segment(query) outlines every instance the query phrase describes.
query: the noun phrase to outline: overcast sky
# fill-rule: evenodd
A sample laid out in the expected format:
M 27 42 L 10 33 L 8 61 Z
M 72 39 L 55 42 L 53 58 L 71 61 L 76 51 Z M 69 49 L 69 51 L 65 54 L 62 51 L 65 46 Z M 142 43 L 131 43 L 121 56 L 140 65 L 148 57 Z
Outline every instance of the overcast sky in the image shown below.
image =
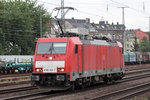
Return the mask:
M 79 11 L 69 11 L 65 17 L 67 18 L 71 18 L 73 17 L 76 19 L 81 19 L 90 18 L 91 23 L 92 22 L 97 23 L 101 20 L 104 20 L 111 24 L 113 22 L 115 25 L 118 21 L 121 25 L 122 21 L 122 9 L 118 7 L 128 7 L 126 8 L 125 9 L 125 24 L 127 29 L 139 29 L 139 28 L 143 31 L 149 31 L 149 18 L 147 17 L 150 17 L 150 0 L 64 0 L 64 5 L 67 6 L 76 8 Z M 43 4 L 50 14 L 55 7 L 60 7 L 61 3 L 61 0 L 37 0 L 38 2 L 38 4 Z M 55 11 L 52 15 L 52 16 L 56 16 L 56 15 Z

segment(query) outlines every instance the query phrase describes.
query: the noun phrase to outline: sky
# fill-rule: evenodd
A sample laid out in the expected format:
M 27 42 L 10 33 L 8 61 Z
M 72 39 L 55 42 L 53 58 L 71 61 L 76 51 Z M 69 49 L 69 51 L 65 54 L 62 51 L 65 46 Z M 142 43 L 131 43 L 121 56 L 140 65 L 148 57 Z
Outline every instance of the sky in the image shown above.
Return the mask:
M 77 10 L 71 10 L 66 14 L 65 18 L 70 18 L 74 17 L 76 19 L 83 19 L 90 18 L 90 22 L 99 23 L 99 21 L 103 20 L 104 21 L 108 21 L 109 25 L 110 24 L 114 23 L 115 25 L 118 21 L 120 25 L 121 23 L 122 25 L 122 9 L 119 7 L 126 7 L 124 11 L 125 17 L 125 23 L 126 29 L 140 29 L 143 31 L 149 31 L 149 26 L 150 8 L 150 0 L 64 0 L 64 6 L 71 7 L 73 7 Z M 38 4 L 42 4 L 48 11 L 50 14 L 55 7 L 60 7 L 61 3 L 61 0 L 37 0 Z M 52 14 L 53 17 L 56 16 L 56 12 L 55 10 Z M 61 15 L 57 16 L 60 17 L 60 16 Z

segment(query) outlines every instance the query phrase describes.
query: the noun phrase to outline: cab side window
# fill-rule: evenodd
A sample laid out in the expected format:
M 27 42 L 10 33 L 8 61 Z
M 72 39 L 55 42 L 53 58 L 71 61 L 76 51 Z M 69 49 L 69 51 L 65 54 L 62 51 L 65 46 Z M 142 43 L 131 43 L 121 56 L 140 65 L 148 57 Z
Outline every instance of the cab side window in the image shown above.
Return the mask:
M 78 54 L 78 45 L 75 45 L 75 54 Z

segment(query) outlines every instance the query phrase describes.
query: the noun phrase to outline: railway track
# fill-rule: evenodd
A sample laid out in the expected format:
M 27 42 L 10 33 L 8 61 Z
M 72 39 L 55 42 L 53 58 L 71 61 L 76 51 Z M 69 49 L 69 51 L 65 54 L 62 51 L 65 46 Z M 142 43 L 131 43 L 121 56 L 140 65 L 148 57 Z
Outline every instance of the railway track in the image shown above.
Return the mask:
M 110 93 L 98 96 L 97 97 L 89 98 L 89 100 L 123 100 L 128 99 L 137 95 L 138 94 L 144 93 L 148 91 L 150 91 L 150 82 L 148 83 L 141 84 L 133 87 L 125 88 L 124 90 L 124 88 L 121 90 L 110 92 Z
M 24 95 L 15 96 L 4 98 L 1 99 L 4 100 L 18 100 L 22 99 L 26 100 L 26 98 L 31 98 L 33 96 L 37 96 L 41 95 L 48 92 L 45 92 L 47 91 L 43 92 L 40 92 L 32 93 Z
M 3 78 L 0 78 L 0 87 L 12 86 L 13 85 L 25 84 L 26 82 L 26 84 L 29 83 L 30 83 L 30 76 L 20 76 L 18 77 L 9 77 L 5 78 L 7 77 Z
M 44 99 L 51 98 L 59 96 L 63 96 L 65 95 L 72 94 L 82 91 L 88 91 L 88 88 L 86 89 L 82 89 L 76 90 L 72 92 L 68 91 L 70 92 L 66 91 L 50 91 L 48 92 L 47 90 L 43 90 L 35 92 L 32 93 L 32 92 L 22 94 L 22 95 L 7 97 L 1 99 L 5 100 L 18 100 L 22 99 L 27 100 L 40 100 L 44 98 Z M 118 84 L 125 82 L 127 82 L 137 80 L 144 78 L 150 77 L 150 72 L 149 74 L 150 70 L 149 71 L 150 66 L 149 68 L 144 67 L 144 69 L 142 70 L 137 69 L 139 68 L 134 68 L 133 71 L 129 70 L 127 72 L 127 76 L 122 80 L 115 82 Z M 34 87 L 29 87 L 23 88 L 19 87 L 21 88 L 16 89 L 18 88 L 14 89 L 4 90 L 1 91 L 0 89 L 0 95 L 12 93 L 15 93 L 13 92 L 17 93 L 21 91 L 28 91 L 36 89 L 38 90 L 40 90 Z M 102 84 L 90 87 L 89 87 L 91 90 L 93 89 L 100 88 L 101 90 L 101 87 L 107 87 L 108 85 L 102 83 Z M 16 75 L 20 75 L 22 74 L 18 74 Z M 134 95 L 133 93 L 132 97 Z M 147 91 L 146 89 L 145 91 Z
M 69 95 L 69 94 L 65 96 L 63 96 L 52 98 L 48 98 L 46 99 L 56 100 L 54 99 L 61 100 L 69 99 L 74 100 L 81 100 L 79 99 L 84 100 L 133 100 L 128 98 L 131 98 L 138 95 L 139 94 L 140 94 L 150 91 L 150 79 L 148 80 L 147 79 L 149 78 L 144 78 L 148 81 L 141 82 L 140 81 L 144 80 L 142 79 L 134 81 L 129 81 L 124 83 L 124 82 L 120 84 L 115 84 L 107 86 L 98 87 L 94 89 L 90 89 L 82 91 L 79 91 L 79 93 L 74 93 Z M 122 93 L 119 92 L 123 91 L 122 92 Z M 121 94 L 124 93 L 126 94 Z M 38 100 L 40 100 L 39 98 Z M 128 84 L 130 85 L 127 85 Z M 109 94 L 111 95 L 108 95 Z
M 118 83 L 129 82 L 129 81 L 133 81 L 139 79 L 150 77 L 150 74 L 147 74 L 147 75 L 136 76 L 136 77 L 129 77 L 122 80 L 121 81 L 118 81 Z M 37 96 L 37 97 L 33 97 L 33 98 L 27 100 L 40 100 L 44 98 L 45 99 L 53 98 L 54 96 L 51 95 Z M 82 89 L 81 90 L 77 90 L 75 92 L 69 92 L 68 94 L 67 92 L 63 93 L 63 94 L 60 94 L 59 93 L 55 95 L 55 98 L 57 96 L 69 95 L 69 94 L 73 94 L 78 92 L 87 91 L 90 90 L 88 88 L 87 89 L 84 89 L 82 90 Z M 107 85 L 106 84 L 102 84 L 101 87 L 98 88 L 101 89 L 102 87 L 107 87 Z M 94 88 L 92 86 L 91 90 L 98 87 L 96 86 Z M 90 100 L 90 98 L 84 98 Z M 105 100 L 105 99 L 101 99 L 101 100 Z M 112 100 L 112 99 L 108 99 L 108 100 Z M 100 100 L 99 98 L 97 100 Z M 114 99 L 114 100 L 117 100 L 117 99 Z M 147 85 L 148 86 L 150 83 Z M 114 84 L 114 85 L 116 85 Z M 149 86 L 150 87 L 150 86 Z M 57 99 L 57 98 L 56 98 Z M 92 98 L 91 98 L 92 99 Z M 124 99 L 124 98 L 123 98 Z
M 0 90 L 0 95 L 3 94 L 11 93 L 25 91 L 30 90 L 37 89 L 37 87 L 28 86 L 26 87 L 21 87 L 17 88 L 7 89 Z
M 136 80 L 144 78 L 150 77 L 150 73 L 146 73 L 142 74 L 133 76 L 124 77 L 123 80 L 117 81 L 118 82 L 124 82 L 129 81 Z
M 134 70 L 145 69 L 149 69 L 150 68 L 150 64 L 145 64 L 141 65 L 137 65 L 125 66 L 125 70 L 128 71 Z
M 141 69 L 129 71 L 126 72 L 126 75 L 131 75 L 135 74 L 144 73 L 150 72 L 150 68 L 148 69 L 143 69 L 139 70 Z
M 8 98 L 4 98 L 3 100 L 40 100 L 44 99 L 49 98 L 60 96 L 66 95 L 71 93 L 73 92 L 65 91 L 52 91 L 46 92 L 48 91 L 42 91 L 44 92 L 39 92 L 26 95 L 16 96 Z
M 30 75 L 32 74 L 15 74 L 11 75 L 10 74 L 6 75 L 0 75 L 0 87 L 4 87 L 5 86 L 6 87 L 7 86 L 20 84 L 29 83 L 30 81 Z
M 46 99 L 47 98 L 52 98 L 54 97 L 66 95 L 76 93 L 74 92 L 86 91 L 86 89 L 81 89 L 80 91 L 80 89 L 73 92 L 67 91 L 57 91 L 53 92 L 51 91 L 47 92 L 46 90 L 43 90 L 39 92 L 27 94 L 16 96 L 9 97 L 7 98 L 3 98 L 3 100 L 17 100 L 21 99 L 28 100 L 40 100 L 44 98 Z M 148 74 L 139 75 L 137 76 L 127 77 L 122 80 L 118 81 L 117 84 L 121 83 L 126 82 L 132 81 L 144 78 L 150 77 L 150 73 L 146 73 Z M 105 84 L 100 84 L 102 85 L 98 88 L 104 87 L 107 87 L 107 85 Z M 97 88 L 97 86 L 96 86 L 92 88 Z M 20 89 L 21 91 L 24 89 Z M 10 90 L 5 90 L 8 91 Z M 11 90 L 14 91 L 16 90 Z M 10 93 L 12 92 L 7 92 Z M 27 89 L 29 89 L 28 87 Z M 35 89 L 34 87 L 33 89 Z M 24 91 L 26 91 L 25 89 Z M 17 93 L 17 90 L 16 91 Z
M 18 74 L 0 74 L 0 78 L 15 77 L 22 76 L 30 76 L 32 74 L 30 73 L 21 74 L 17 73 Z

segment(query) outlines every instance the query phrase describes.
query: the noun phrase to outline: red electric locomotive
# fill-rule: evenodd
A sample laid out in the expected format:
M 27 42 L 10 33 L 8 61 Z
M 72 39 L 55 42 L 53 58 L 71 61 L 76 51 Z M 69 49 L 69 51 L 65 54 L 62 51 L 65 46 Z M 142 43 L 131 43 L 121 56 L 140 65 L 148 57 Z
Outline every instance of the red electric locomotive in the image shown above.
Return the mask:
M 86 86 L 95 83 L 103 81 L 108 83 L 114 81 L 122 79 L 125 73 L 124 66 L 124 59 L 123 50 L 122 46 L 120 42 L 109 42 L 105 40 L 94 40 L 96 39 L 88 40 L 82 40 L 78 37 L 68 37 L 66 38 L 42 38 L 37 41 L 37 43 L 35 53 L 33 72 L 31 78 L 31 84 L 37 86 L 41 88 L 49 88 L 53 90 L 57 89 L 66 88 L 73 88 L 77 86 Z

